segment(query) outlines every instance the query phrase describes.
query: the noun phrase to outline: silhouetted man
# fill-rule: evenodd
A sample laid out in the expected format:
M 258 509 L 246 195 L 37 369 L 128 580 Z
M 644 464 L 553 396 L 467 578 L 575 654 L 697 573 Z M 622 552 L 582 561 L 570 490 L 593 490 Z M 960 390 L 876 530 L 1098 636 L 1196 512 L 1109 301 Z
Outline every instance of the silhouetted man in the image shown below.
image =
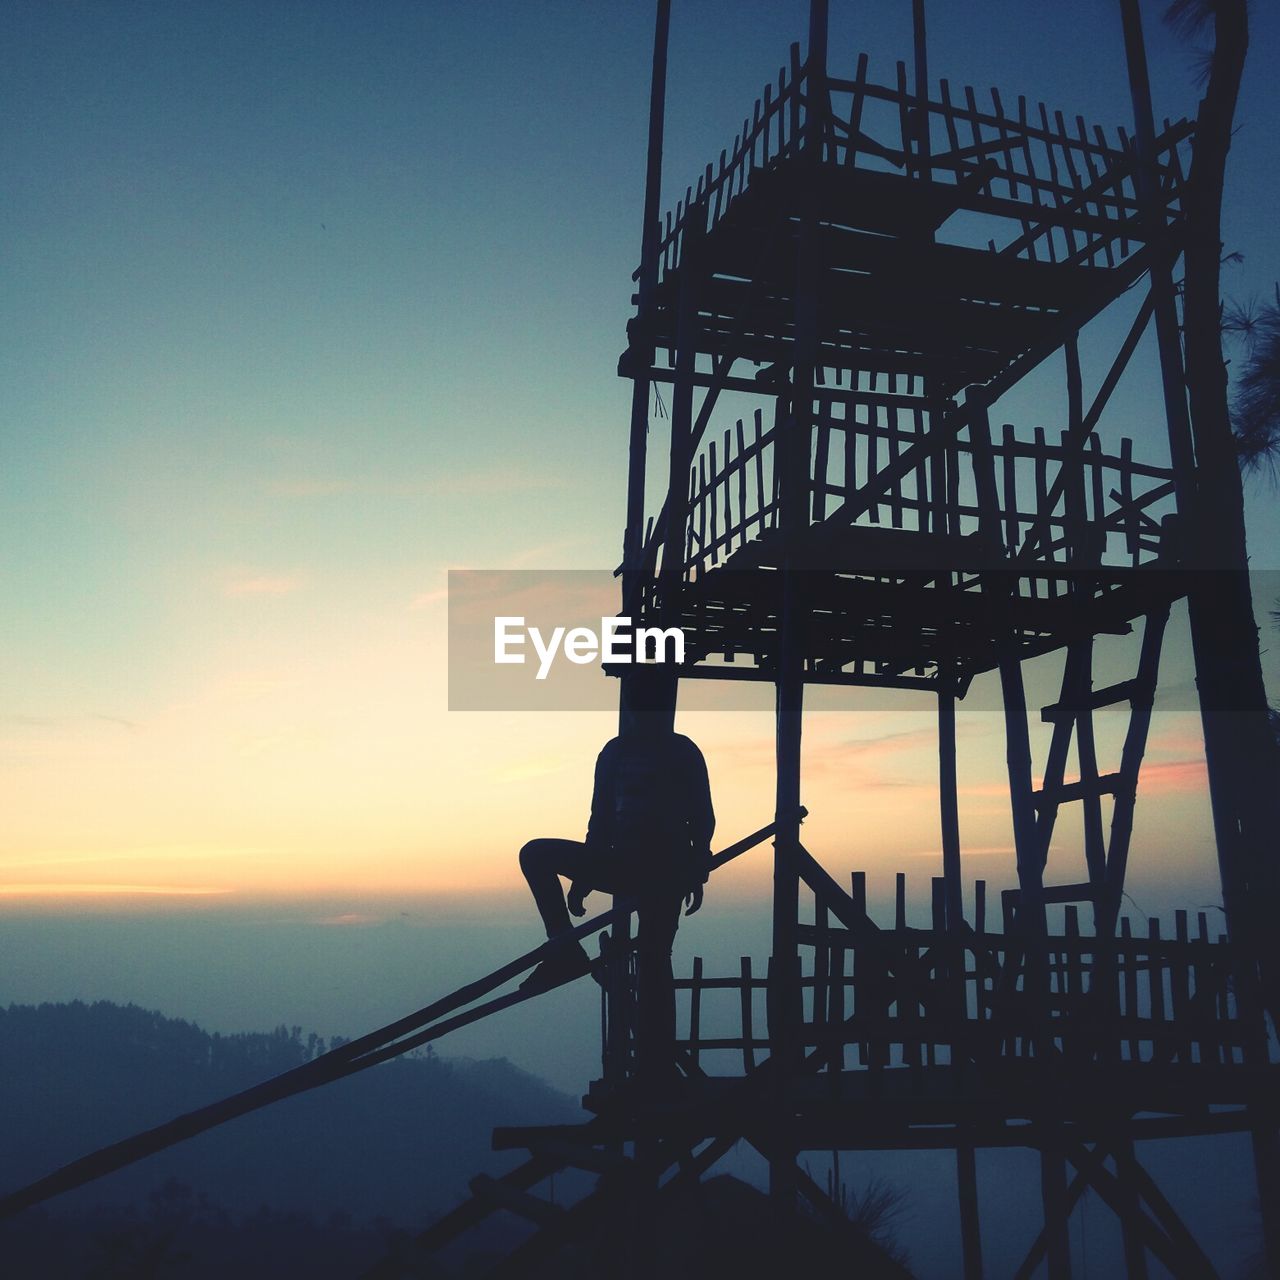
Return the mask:
M 597 759 L 590 819 L 585 842 L 537 838 L 521 848 L 520 864 L 552 941 L 571 932 L 570 914 L 585 915 L 585 898 L 593 889 L 634 899 L 639 917 L 639 1050 L 643 1071 L 662 1072 L 670 1065 L 674 1048 L 675 1014 L 671 953 L 683 899 L 688 915 L 699 909 L 710 868 L 710 844 L 715 822 L 705 761 L 697 745 L 671 728 L 674 689 L 669 677 L 642 667 L 627 675 L 624 695 L 629 709 L 627 729 L 604 746 Z M 566 938 L 562 949 L 538 966 L 522 989 L 541 989 L 589 972 L 591 963 L 583 946 Z M 560 884 L 561 875 L 571 880 L 567 903 Z

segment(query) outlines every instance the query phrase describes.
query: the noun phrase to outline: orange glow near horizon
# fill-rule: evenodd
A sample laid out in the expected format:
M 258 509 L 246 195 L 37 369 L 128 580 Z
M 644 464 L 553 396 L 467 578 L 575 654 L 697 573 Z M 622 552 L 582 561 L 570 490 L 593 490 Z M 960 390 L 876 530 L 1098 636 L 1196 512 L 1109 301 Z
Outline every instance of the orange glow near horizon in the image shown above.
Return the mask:
M 522 895 L 515 854 L 527 839 L 544 834 L 581 838 L 587 822 L 594 756 L 616 726 L 607 713 L 450 713 L 445 710 L 443 604 L 406 589 L 395 617 L 335 620 L 330 635 L 315 628 L 301 658 L 293 634 L 253 641 L 260 660 L 253 666 L 217 660 L 128 723 L 98 715 L 9 723 L 0 727 L 0 799 L 8 818 L 0 852 L 0 902 L 205 899 L 239 903 L 289 895 Z M 936 723 L 928 700 L 908 694 L 899 709 L 861 709 L 856 690 L 805 717 L 803 843 L 838 876 L 856 868 L 879 876 L 905 864 L 914 877 L 940 873 Z M 720 849 L 772 820 L 774 730 L 769 690 L 761 688 L 757 711 L 682 711 L 677 727 L 700 743 L 707 758 L 718 817 L 715 846 Z M 1195 717 L 1170 715 L 1154 726 L 1140 790 L 1140 823 L 1171 849 L 1168 867 L 1181 867 L 1208 838 L 1202 752 Z M 1013 860 L 1001 717 L 961 708 L 958 738 L 962 841 L 976 873 L 1003 877 Z M 752 898 L 769 893 L 772 860 L 767 847 L 745 857 L 722 877 L 722 893 Z M 263 592 L 227 595 L 218 588 L 218 607 L 272 606 L 291 597 Z M 1162 811 L 1141 808 L 1142 794 L 1168 796 Z
M 20 883 L 0 884 L 0 898 L 29 897 L 134 896 L 189 897 L 210 897 L 226 895 L 233 892 L 228 888 L 200 886 L 145 885 L 114 883 L 73 883 Z

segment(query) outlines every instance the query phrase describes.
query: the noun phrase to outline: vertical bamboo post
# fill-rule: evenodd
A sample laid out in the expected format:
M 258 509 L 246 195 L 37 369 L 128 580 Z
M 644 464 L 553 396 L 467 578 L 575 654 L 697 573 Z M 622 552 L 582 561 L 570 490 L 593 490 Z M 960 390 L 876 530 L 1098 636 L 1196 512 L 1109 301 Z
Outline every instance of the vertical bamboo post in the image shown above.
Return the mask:
M 799 904 L 798 858 L 803 687 L 802 601 L 798 600 L 794 544 L 808 522 L 808 472 L 817 340 L 818 248 L 814 211 L 807 207 L 802 214 L 797 253 L 796 322 L 788 429 L 775 440 L 776 465 L 782 467 L 778 514 L 784 542 L 776 684 L 776 824 L 773 897 L 773 1019 L 770 1029 L 774 1058 L 781 1064 L 777 1077 L 779 1093 L 785 1089 L 789 1071 L 801 1061 L 799 967 L 796 939 Z M 804 138 L 799 148 L 801 165 L 807 173 L 819 164 L 826 109 L 827 0 L 811 0 L 808 51 L 804 72 L 808 79 Z M 770 1163 L 770 1192 L 778 1211 L 789 1214 L 794 1208 L 797 1189 L 795 1151 L 778 1147 Z
M 946 930 L 957 939 L 963 923 L 956 758 L 955 694 L 953 687 L 940 687 L 938 699 L 939 722 L 940 795 Z M 956 1148 L 957 1193 L 961 1232 L 961 1249 L 964 1280 L 981 1280 L 983 1273 L 975 1149 L 971 1143 L 958 1140 Z M 965 986 L 965 954 L 958 942 L 953 952 L 949 950 L 947 959 L 959 969 L 951 977 L 957 985 L 957 998 L 951 1006 L 953 1014 L 962 1020 L 967 1019 L 967 994 Z M 953 1041 L 951 1051 L 954 1070 L 963 1070 L 961 1046 Z M 916 0 L 922 28 L 922 0 Z M 919 79 L 922 56 L 918 54 L 917 73 Z
M 941 688 L 938 697 L 939 727 L 940 795 L 945 913 L 944 918 L 947 932 L 957 939 L 963 923 L 956 756 L 955 694 L 952 687 Z M 981 1280 L 982 1268 L 975 1151 L 971 1143 L 959 1142 L 956 1148 L 957 1184 L 964 1280 Z M 952 1014 L 963 1022 L 967 1017 L 967 995 L 965 987 L 965 954 L 958 941 L 954 948 L 947 946 L 947 963 L 955 968 L 948 978 L 955 989 L 955 997 L 949 1004 Z M 954 1069 L 962 1070 L 963 1044 L 953 1040 L 950 1047 Z
M 914 90 L 916 106 L 915 136 L 920 177 L 928 178 L 930 152 L 928 100 L 928 84 L 925 0 L 913 0 Z
M 1124 916 L 1119 921 L 1121 941 L 1117 951 L 1121 958 L 1120 988 L 1122 993 L 1122 1013 L 1129 1025 L 1135 1029 L 1128 1042 L 1128 1061 L 1137 1062 L 1141 1060 L 1141 1046 L 1136 1030 L 1139 1025 L 1140 1008 L 1138 988 L 1139 980 L 1139 966 L 1137 960 L 1137 950 L 1133 943 L 1129 918 Z
M 653 49 L 637 318 L 638 340 L 629 352 L 633 382 L 629 442 L 627 503 L 623 553 L 624 574 L 622 613 L 635 618 L 639 611 L 641 590 L 640 567 L 643 557 L 644 511 L 651 367 L 653 361 L 652 306 L 658 280 L 659 263 L 661 178 L 671 0 L 657 0 Z M 629 1032 L 629 994 L 625 960 L 630 944 L 630 916 L 620 915 L 612 926 L 610 941 L 613 957 L 607 998 L 610 1009 L 604 1068 L 606 1080 L 625 1075 Z M 626 730 L 628 718 L 626 700 L 619 692 L 619 733 Z M 669 539 L 673 525 L 669 522 Z
M 1145 1244 L 1135 1225 L 1141 1215 L 1141 1202 L 1133 1174 L 1136 1158 L 1132 1138 L 1126 1134 L 1116 1146 L 1113 1161 L 1116 1173 L 1117 1193 L 1124 1211 L 1120 1216 L 1127 1280 L 1147 1280 L 1148 1272 Z
M 1112 933 L 1120 910 L 1134 815 L 1138 777 L 1153 711 L 1163 635 L 1170 609 L 1166 605 L 1153 610 L 1146 616 L 1137 672 L 1130 699 L 1131 706 L 1130 721 L 1122 749 L 1120 771 L 1121 783 L 1116 793 L 1112 813 L 1105 872 L 1105 891 L 1101 899 L 1101 909 L 1095 909 L 1096 932 Z
M 1017 913 L 1026 930 L 1040 937 L 1046 928 L 1043 888 L 1043 865 L 1036 838 L 1036 819 L 1032 780 L 1032 762 L 1025 692 L 1018 655 L 1013 650 L 1012 637 L 1003 638 L 999 670 L 1006 729 L 1006 757 L 1020 894 Z
M 638 341 L 631 351 L 633 384 L 630 431 L 626 526 L 624 536 L 623 563 L 632 572 L 639 567 L 642 549 L 649 400 L 651 389 L 649 371 L 653 361 L 652 302 L 658 278 L 658 250 L 661 230 L 660 213 L 662 156 L 664 139 L 667 56 L 669 38 L 670 0 L 658 0 L 654 35 L 640 269 L 638 285 Z M 624 611 L 633 605 L 638 584 L 632 578 L 624 581 Z
M 1157 259 L 1151 267 L 1151 286 L 1155 299 L 1154 313 L 1172 461 L 1175 474 L 1178 508 L 1186 516 L 1193 512 L 1194 462 L 1171 263 Z M 1147 239 L 1151 240 L 1164 229 L 1164 218 L 1155 169 L 1155 137 L 1146 54 L 1138 0 L 1120 0 L 1129 87 L 1135 122 L 1135 142 L 1138 156 L 1137 183 Z
M 700 1065 L 701 1013 L 701 1002 L 703 975 L 703 960 L 701 956 L 695 956 L 693 960 L 692 978 L 690 989 L 689 1057 L 695 1072 Z
M 1049 1280 L 1070 1280 L 1071 1272 L 1069 1234 L 1070 1202 L 1067 1195 L 1066 1162 L 1060 1145 L 1059 1126 L 1051 1121 L 1047 1127 L 1046 1140 L 1040 1151 L 1042 1200 L 1043 1204 Z
M 809 1019 L 813 1029 L 814 1037 L 818 1042 L 817 1053 L 822 1054 L 825 1050 L 823 1040 L 830 1027 L 827 1016 L 829 993 L 831 981 L 831 950 L 829 909 L 823 900 L 817 898 L 814 909 L 815 920 L 812 998 Z M 832 1069 L 828 1060 L 828 1070 Z
M 1038 852 L 1026 699 L 1016 639 L 1008 622 L 1000 622 L 996 639 L 1006 727 L 1006 755 L 1020 891 L 1017 915 L 1033 934 L 1043 934 L 1045 928 L 1041 861 Z M 977 396 L 966 400 L 981 527 L 992 555 L 999 545 L 1000 515 L 987 405 Z M 1013 596 L 1017 582 L 998 570 L 983 584 L 997 602 Z M 1015 500 L 1008 490 L 1004 496 L 1007 506 Z
M 750 956 L 741 956 L 740 963 L 739 990 L 740 994 L 740 1019 L 742 1031 L 742 1055 L 744 1075 L 750 1075 L 755 1066 L 754 1048 L 752 1042 L 754 1038 L 754 1022 L 753 1018 L 754 992 L 752 969 L 752 960 Z
M 957 1179 L 961 1228 L 963 1280 L 982 1280 L 983 1272 L 975 1149 L 970 1143 L 957 1144 L 956 1153 Z
M 939 783 L 942 855 L 946 900 L 946 927 L 949 932 L 957 933 L 963 922 L 963 910 L 956 757 L 956 698 L 948 674 L 945 686 L 940 680 L 938 697 Z

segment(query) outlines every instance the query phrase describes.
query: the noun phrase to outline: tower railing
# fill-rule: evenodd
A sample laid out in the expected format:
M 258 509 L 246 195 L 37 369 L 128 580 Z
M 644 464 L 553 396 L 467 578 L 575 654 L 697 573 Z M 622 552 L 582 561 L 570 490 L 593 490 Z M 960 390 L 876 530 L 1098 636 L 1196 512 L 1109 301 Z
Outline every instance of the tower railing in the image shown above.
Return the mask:
M 1231 987 L 1232 953 L 1225 936 L 1211 937 L 1203 913 L 1195 937 L 1188 935 L 1186 912 L 1177 913 L 1177 936 L 1163 938 L 1159 920 L 1149 920 L 1147 937 L 1133 935 L 1125 918 L 1116 938 L 1080 934 L 1074 907 L 1068 907 L 1065 932 L 1048 939 L 1048 997 L 1021 990 L 1019 968 L 1024 944 L 1017 934 L 967 929 L 959 940 L 938 921 L 930 928 L 897 927 L 877 932 L 874 942 L 830 921 L 820 907 L 816 923 L 799 926 L 799 940 L 808 955 L 799 983 L 804 995 L 803 1044 L 828 1051 L 821 1070 L 911 1068 L 1043 1058 L 1051 1051 L 1069 1062 L 1228 1066 L 1245 1064 L 1247 1047 L 1258 1040 L 1258 1026 L 1239 1017 Z M 729 1075 L 750 1074 L 770 1047 L 768 1005 L 771 974 L 753 970 L 751 957 L 743 957 L 739 973 L 710 974 L 696 957 L 691 975 L 677 979 L 682 1023 L 678 1046 L 701 1071 Z
M 859 55 L 854 79 L 825 76 L 826 103 L 814 104 L 807 67 L 793 44 L 790 61 L 762 91 L 734 139 L 665 216 L 658 247 L 659 279 L 666 279 L 680 268 L 687 230 L 711 233 L 762 175 L 771 173 L 798 153 L 806 137 L 808 112 L 821 110 L 821 160 L 831 169 L 906 176 L 954 188 L 958 206 L 1018 227 L 1002 245 L 989 238 L 986 247 L 1005 256 L 1070 267 L 1115 266 L 1145 241 L 1137 183 L 1138 161 L 1134 139 L 1121 127 L 1109 132 L 1020 96 L 1009 110 L 996 89 L 989 90 L 990 107 L 981 106 L 976 91 L 967 85 L 954 97 L 948 80 L 939 81 L 939 98 L 923 100 L 908 86 L 905 62 L 897 61 L 892 85 L 871 81 L 867 54 Z M 1186 174 L 1180 148 L 1192 136 L 1193 124 L 1184 120 L 1165 124 L 1155 143 L 1155 183 L 1168 212 L 1176 217 Z
M 1137 460 L 1130 437 L 1121 438 L 1112 452 L 1095 432 L 1078 445 L 1066 429 L 1053 438 L 1042 426 L 1024 430 L 1007 423 L 991 446 L 999 501 L 1002 556 L 1035 567 L 1098 565 L 1135 568 L 1152 565 L 1166 552 L 1161 523 L 1173 510 L 1174 488 L 1171 468 Z M 689 471 L 681 570 L 685 582 L 696 581 L 774 531 L 777 517 L 776 424 L 766 425 L 759 409 L 706 439 Z M 858 410 L 842 401 L 824 401 L 812 430 L 807 481 L 811 526 L 821 525 L 842 503 L 871 482 L 929 430 L 928 411 L 871 404 Z M 973 442 L 960 436 L 897 481 L 854 522 L 854 526 L 962 539 L 978 534 L 980 513 L 974 478 Z M 1042 589 L 1064 595 L 1066 579 Z M 936 547 L 927 553 L 937 564 Z

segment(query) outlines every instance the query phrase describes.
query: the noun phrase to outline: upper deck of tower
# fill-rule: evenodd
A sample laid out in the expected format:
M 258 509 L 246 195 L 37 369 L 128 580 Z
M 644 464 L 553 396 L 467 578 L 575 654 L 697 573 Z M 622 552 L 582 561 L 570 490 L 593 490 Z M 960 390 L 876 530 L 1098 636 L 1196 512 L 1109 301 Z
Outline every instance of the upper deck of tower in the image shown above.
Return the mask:
M 793 332 L 797 229 L 805 213 L 817 220 L 823 278 L 818 318 L 820 367 L 900 373 L 929 380 L 931 395 L 951 396 L 969 384 L 1008 386 L 1034 352 L 1053 348 L 1138 278 L 1178 226 L 1184 178 L 1180 147 L 1193 131 L 1188 121 L 1166 124 L 1156 140 L 1151 211 L 1143 208 L 1136 146 L 1123 129 L 1107 130 L 1019 97 L 1006 105 L 998 91 L 953 90 L 945 79 L 925 97 L 909 87 L 902 62 L 888 84 L 872 79 L 865 53 L 850 80 L 811 70 L 793 45 L 790 64 L 761 94 L 737 136 L 666 216 L 660 235 L 654 297 L 647 316 L 633 320 L 632 339 L 651 339 L 658 351 L 673 349 L 681 281 L 693 284 L 699 350 L 712 356 L 726 349 L 765 365 L 782 359 Z
M 863 54 L 851 80 L 827 74 L 824 57 L 806 65 L 793 45 L 790 65 L 764 90 L 735 140 L 666 217 L 643 269 L 621 373 L 674 386 L 670 481 L 661 509 L 654 503 L 639 566 L 664 572 L 639 607 L 680 622 L 698 661 L 720 655 L 745 677 L 772 669 L 780 626 L 780 568 L 805 569 L 806 662 L 849 679 L 932 681 L 947 664 L 972 674 L 994 666 L 999 637 L 1011 629 L 1024 656 L 1053 650 L 1081 631 L 1116 632 L 1178 589 L 1174 580 L 1136 571 L 1176 565 L 1176 489 L 1171 468 L 1139 459 L 1127 438 L 1106 444 L 1096 428 L 1152 312 L 1148 296 L 1090 406 L 1084 402 L 1076 335 L 1146 272 L 1167 269 L 1181 242 L 1184 154 L 1193 126 L 1165 123 L 1148 156 L 1123 129 L 1106 130 L 1019 97 L 1007 104 L 996 91 L 909 88 L 903 62 L 887 83 L 872 78 Z M 1066 345 L 1077 385 L 1027 433 L 985 412 L 1026 373 Z M 789 498 L 784 494 L 782 454 L 791 459 Z

